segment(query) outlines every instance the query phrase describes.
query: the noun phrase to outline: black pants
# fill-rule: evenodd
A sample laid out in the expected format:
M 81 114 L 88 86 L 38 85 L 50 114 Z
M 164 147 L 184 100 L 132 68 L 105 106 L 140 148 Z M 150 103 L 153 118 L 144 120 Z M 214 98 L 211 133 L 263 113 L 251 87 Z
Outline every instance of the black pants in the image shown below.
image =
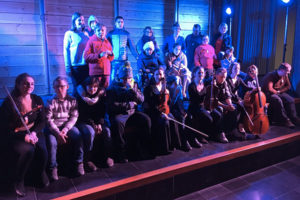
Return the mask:
M 293 121 L 297 118 L 296 108 L 295 107 L 294 98 L 289 95 L 286 93 L 281 93 L 283 94 L 278 94 L 268 95 L 267 97 L 267 101 L 270 103 L 268 111 L 270 116 L 271 120 L 275 122 L 279 122 L 283 123 L 290 119 Z
M 71 78 L 73 86 L 73 95 L 75 95 L 76 91 L 76 87 L 84 81 L 89 75 L 89 69 L 88 65 L 85 65 L 81 66 L 71 66 Z
M 151 115 L 152 129 L 152 134 L 155 152 L 159 155 L 163 154 L 167 154 L 171 152 L 174 148 L 180 148 L 181 146 L 180 136 L 179 134 L 178 125 L 172 121 L 164 118 L 160 115 L 153 115 L 152 117 Z M 170 112 L 167 116 L 174 119 L 174 117 Z
M 11 140 L 9 145 L 10 151 L 10 159 L 11 163 L 10 164 L 12 172 L 13 181 L 14 183 L 23 182 L 25 178 L 25 174 L 29 180 L 36 184 L 45 184 L 45 171 L 47 163 L 48 155 L 45 141 L 45 137 L 41 134 L 39 136 L 39 141 L 34 145 L 28 143 L 24 141 L 18 140 Z
M 222 120 L 223 120 L 221 111 L 217 109 L 215 109 L 211 112 L 208 112 L 206 109 L 202 108 L 198 108 L 200 109 L 195 109 L 190 111 L 192 115 L 191 124 L 192 126 L 198 130 L 208 134 L 210 137 L 214 137 L 215 136 L 219 133 L 223 131 L 222 128 Z
M 140 112 L 136 112 L 131 115 L 121 115 L 123 114 L 112 116 L 110 117 L 111 125 L 112 139 L 114 150 L 114 157 L 122 156 L 123 157 L 127 157 L 127 156 L 131 159 L 140 159 L 138 158 L 133 158 L 136 157 L 132 154 L 135 150 L 138 157 L 146 157 L 149 155 L 143 155 L 151 152 L 151 121 L 149 117 L 145 114 Z

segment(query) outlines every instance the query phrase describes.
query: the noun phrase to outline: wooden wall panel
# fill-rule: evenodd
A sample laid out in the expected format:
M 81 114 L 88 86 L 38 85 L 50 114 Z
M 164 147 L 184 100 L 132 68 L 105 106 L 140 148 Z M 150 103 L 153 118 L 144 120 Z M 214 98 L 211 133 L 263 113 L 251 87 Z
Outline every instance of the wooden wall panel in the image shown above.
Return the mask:
M 79 12 L 83 14 L 85 18 L 86 26 L 88 18 L 91 14 L 96 15 L 100 22 L 106 25 L 109 31 L 113 29 L 114 23 L 114 1 L 96 0 L 4 0 L 0 2 L 0 77 L 2 80 L 11 79 L 10 81 L 2 81 L 1 83 L 13 84 L 15 77 L 22 72 L 27 72 L 36 77 L 42 76 L 39 79 L 39 94 L 46 94 L 48 85 L 47 80 L 47 67 L 44 63 L 43 38 L 42 13 L 40 13 L 40 2 L 44 3 L 47 48 L 50 77 L 50 84 L 57 75 L 65 75 L 65 69 L 63 55 L 63 41 L 64 33 L 70 28 L 71 22 L 71 15 L 75 12 Z M 131 34 L 132 39 L 135 45 L 143 34 L 143 30 L 145 26 L 152 26 L 155 36 L 159 46 L 162 46 L 165 37 L 172 33 L 171 27 L 175 20 L 175 0 L 119 0 L 119 15 L 123 16 L 125 20 L 125 27 Z M 181 35 L 185 36 L 190 33 L 194 23 L 200 23 L 203 30 L 207 30 L 208 12 L 208 0 L 184 1 L 179 1 L 180 10 L 179 20 L 183 29 Z M 129 52 L 129 59 L 135 69 L 136 63 L 135 58 Z M 7 86 L 12 88 L 12 85 Z
M 187 35 L 192 33 L 193 25 L 196 24 L 200 24 L 201 28 L 201 33 L 204 34 L 208 34 L 209 8 L 209 0 L 179 0 L 179 22 L 181 26 L 182 29 L 181 34 L 182 36 L 186 37 Z
M 32 75 L 35 79 L 36 83 L 38 83 L 38 90 L 35 90 L 35 93 L 42 94 L 47 94 L 47 84 L 45 72 L 42 37 L 41 26 L 39 0 L 5 0 L 0 2 L 0 99 L 6 96 L 3 90 L 2 86 L 5 85 L 9 88 L 13 87 L 16 76 L 22 73 L 26 72 Z
M 136 46 L 138 41 L 142 36 L 144 27 L 149 26 L 153 28 L 156 39 L 159 46 L 161 47 L 163 43 L 163 39 L 167 36 L 172 33 L 171 27 L 174 22 L 175 12 L 174 13 L 175 7 L 175 1 L 167 0 L 159 0 L 155 1 L 145 0 L 144 1 L 138 0 L 120 0 L 120 15 L 124 17 L 125 21 L 124 25 L 126 29 L 130 32 L 131 38 Z M 134 57 L 129 52 L 129 60 L 132 64 L 133 68 L 136 69 L 136 61 Z
M 45 0 L 45 16 L 47 35 L 46 34 L 48 45 L 48 55 L 50 71 L 50 83 L 59 75 L 65 75 L 65 69 L 63 55 L 63 40 L 65 32 L 70 29 L 71 25 L 71 17 L 74 12 L 78 12 L 82 14 L 85 18 L 86 28 L 88 25 L 88 17 L 91 15 L 95 15 L 101 23 L 105 24 L 108 28 L 108 30 L 112 29 L 113 23 L 113 1 L 97 0 L 63 0 L 65 1 L 57 0 Z

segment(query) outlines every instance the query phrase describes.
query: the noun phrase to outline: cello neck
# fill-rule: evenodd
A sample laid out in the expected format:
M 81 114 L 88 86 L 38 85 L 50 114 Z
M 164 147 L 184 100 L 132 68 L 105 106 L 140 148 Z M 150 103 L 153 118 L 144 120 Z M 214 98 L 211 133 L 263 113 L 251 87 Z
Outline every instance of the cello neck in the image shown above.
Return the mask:
M 258 80 L 258 76 L 257 75 L 255 76 L 256 84 L 258 92 L 259 103 L 260 109 L 262 107 L 262 103 L 260 91 L 260 88 Z

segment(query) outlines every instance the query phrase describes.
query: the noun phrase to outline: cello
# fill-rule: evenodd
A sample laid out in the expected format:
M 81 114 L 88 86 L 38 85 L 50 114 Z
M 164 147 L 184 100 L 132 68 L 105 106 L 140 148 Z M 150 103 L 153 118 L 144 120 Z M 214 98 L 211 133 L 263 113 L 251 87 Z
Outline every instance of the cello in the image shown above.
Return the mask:
M 247 111 L 253 123 L 253 126 L 250 122 L 248 118 L 245 118 L 243 123 L 244 125 L 245 130 L 254 134 L 263 134 L 267 132 L 269 128 L 269 122 L 267 114 L 266 98 L 265 94 L 261 91 L 258 80 L 257 75 L 255 75 L 256 85 L 256 89 L 258 90 L 252 91 L 248 91 L 245 95 L 244 100 L 244 104 Z

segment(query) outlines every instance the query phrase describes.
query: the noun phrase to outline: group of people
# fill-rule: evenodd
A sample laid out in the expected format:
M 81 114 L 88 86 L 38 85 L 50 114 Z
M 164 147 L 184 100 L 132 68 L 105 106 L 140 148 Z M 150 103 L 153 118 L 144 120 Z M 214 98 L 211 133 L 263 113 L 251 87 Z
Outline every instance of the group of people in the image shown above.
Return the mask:
M 52 82 L 55 94 L 45 105 L 40 97 L 32 93 L 34 89 L 34 78 L 25 72 L 16 78 L 15 86 L 11 93 L 12 99 L 6 98 L 1 107 L 1 147 L 6 150 L 12 174 L 12 180 L 16 194 L 20 196 L 25 196 L 24 181 L 28 174 L 35 185 L 44 187 L 49 185 L 49 179 L 54 181 L 59 179 L 57 158 L 58 148 L 64 148 L 68 145 L 71 150 L 68 157 L 75 175 L 81 176 L 88 172 L 96 171 L 98 167 L 112 167 L 115 162 L 123 163 L 134 160 L 152 159 L 159 155 L 166 155 L 177 149 L 189 151 L 193 148 L 199 148 L 210 140 L 227 143 L 232 139 L 246 140 L 258 138 L 254 134 L 246 133 L 243 121 L 246 116 L 243 99 L 246 93 L 252 94 L 262 90 L 265 94 L 269 105 L 266 109 L 272 122 L 292 128 L 300 124 L 300 120 L 297 115 L 293 98 L 286 93 L 291 87 L 288 76 L 292 66 L 284 62 L 276 70 L 265 75 L 262 82 L 262 87 L 258 87 L 258 68 L 254 65 L 249 66 L 246 73 L 241 76 L 239 63 L 234 60 L 231 38 L 227 33 L 227 24 L 221 24 L 213 45 L 209 45 L 209 36 L 200 34 L 200 26 L 196 24 L 193 28 L 193 33 L 185 39 L 179 35 L 180 27 L 178 23 L 173 24 L 173 34 L 167 38 L 161 51 L 157 44 L 151 27 L 146 27 L 142 38 L 135 49 L 127 31 L 123 29 L 124 19 L 118 15 L 115 20 L 115 28 L 106 35 L 106 26 L 99 24 L 97 18 L 92 15 L 89 19 L 89 29 L 85 29 L 83 16 L 75 12 L 72 17 L 72 28 L 64 34 L 64 55 L 67 74 L 71 77 L 74 89 L 72 95 L 68 94 L 69 85 L 66 78 L 59 76 Z M 127 58 L 127 46 L 137 59 L 140 76 L 136 76 Z M 165 56 L 165 61 L 160 60 L 160 56 Z M 187 108 L 184 102 L 189 102 Z

